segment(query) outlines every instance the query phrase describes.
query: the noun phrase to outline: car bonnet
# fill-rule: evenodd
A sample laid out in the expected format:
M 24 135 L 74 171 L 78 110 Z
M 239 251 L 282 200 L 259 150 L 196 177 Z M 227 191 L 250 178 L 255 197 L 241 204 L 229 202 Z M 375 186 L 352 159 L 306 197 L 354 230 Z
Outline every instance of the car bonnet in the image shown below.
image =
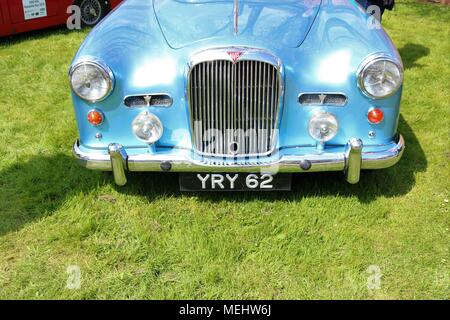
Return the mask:
M 238 0 L 238 14 L 236 15 L 234 0 L 154 0 L 153 8 L 162 32 L 168 43 L 171 47 L 176 49 L 188 46 L 197 42 L 215 38 L 244 39 L 250 42 L 254 39 L 271 43 L 275 45 L 294 48 L 300 46 L 306 37 L 319 11 L 321 0 L 307 0 L 303 1 L 295 0 Z

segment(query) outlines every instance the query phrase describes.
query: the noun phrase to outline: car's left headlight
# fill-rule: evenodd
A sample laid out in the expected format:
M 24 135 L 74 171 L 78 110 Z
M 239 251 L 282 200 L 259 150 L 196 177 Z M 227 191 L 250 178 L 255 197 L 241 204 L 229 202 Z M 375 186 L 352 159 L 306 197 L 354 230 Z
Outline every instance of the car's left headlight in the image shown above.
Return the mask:
M 70 70 L 69 74 L 71 87 L 75 94 L 76 94 L 83 99 L 90 102 L 96 102 L 104 100 L 109 95 L 113 89 L 114 83 L 114 77 L 112 71 L 104 64 L 98 61 L 83 61 L 74 65 Z
M 380 99 L 388 97 L 396 93 L 403 81 L 403 69 L 401 65 L 389 57 L 381 56 L 377 57 L 371 57 L 364 62 L 359 70 L 358 79 L 358 83 L 361 90 L 369 97 L 375 99 Z

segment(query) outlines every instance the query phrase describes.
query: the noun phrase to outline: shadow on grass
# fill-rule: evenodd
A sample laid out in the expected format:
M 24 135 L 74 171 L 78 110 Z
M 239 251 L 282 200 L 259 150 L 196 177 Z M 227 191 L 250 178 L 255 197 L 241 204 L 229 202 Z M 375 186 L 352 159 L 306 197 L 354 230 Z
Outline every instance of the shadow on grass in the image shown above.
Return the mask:
M 12 231 L 19 230 L 23 225 L 51 214 L 60 207 L 68 199 L 79 193 L 85 193 L 96 188 L 100 183 L 109 184 L 109 178 L 105 172 L 89 172 L 78 166 L 72 157 L 62 154 L 54 154 L 56 155 L 36 156 L 25 162 L 16 163 L 0 172 L 0 236 Z
M 421 68 L 423 66 L 422 65 L 415 62 L 421 58 L 427 56 L 430 54 L 430 49 L 424 46 L 419 44 L 408 43 L 398 50 L 403 60 L 405 70 L 406 69 L 411 69 L 417 67 Z
M 61 206 L 69 199 L 78 194 L 86 193 L 97 188 L 102 185 L 114 184 L 111 174 L 99 172 L 89 171 L 77 165 L 72 157 L 61 154 L 50 156 L 36 156 L 27 162 L 15 164 L 0 172 L 0 236 L 13 231 L 19 230 L 23 225 L 51 214 Z M 227 200 L 237 202 L 243 202 L 254 199 L 270 202 L 277 200 L 299 201 L 307 197 L 325 197 L 331 195 L 338 195 L 342 197 L 357 197 L 363 203 L 368 203 L 381 196 L 386 197 L 394 197 L 403 195 L 409 192 L 415 184 L 415 173 L 424 171 L 427 166 L 427 160 L 418 140 L 407 123 L 401 117 L 399 131 L 404 135 L 407 145 L 403 159 L 395 166 L 389 169 L 366 172 L 362 173 L 361 182 L 355 186 L 347 184 L 342 173 L 315 173 L 294 175 L 293 188 L 292 192 L 255 193 L 248 192 L 240 193 L 198 193 L 192 194 L 202 201 L 214 203 L 221 200 Z M 145 197 L 150 201 L 167 197 L 178 197 L 182 195 L 178 188 L 178 174 L 150 173 L 134 173 L 129 175 L 129 182 L 127 186 L 122 188 L 116 187 L 117 191 L 123 194 L 130 194 Z

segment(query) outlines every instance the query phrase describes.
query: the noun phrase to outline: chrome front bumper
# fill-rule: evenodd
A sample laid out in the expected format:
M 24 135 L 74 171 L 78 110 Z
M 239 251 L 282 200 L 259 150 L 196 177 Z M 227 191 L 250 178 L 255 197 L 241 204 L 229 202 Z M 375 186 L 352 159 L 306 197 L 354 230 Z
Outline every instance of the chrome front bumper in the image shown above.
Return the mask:
M 115 180 L 118 185 L 126 185 L 126 171 L 151 172 L 258 172 L 266 173 L 275 172 L 292 173 L 330 171 L 343 171 L 348 182 L 354 184 L 359 182 L 361 169 L 381 169 L 391 167 L 399 161 L 403 154 L 405 145 L 403 137 L 399 135 L 397 139 L 375 150 L 364 151 L 361 139 L 349 139 L 344 152 L 334 153 L 328 153 L 285 155 L 280 156 L 276 161 L 268 162 L 235 163 L 219 164 L 215 162 L 194 159 L 186 155 L 168 155 L 150 154 L 128 155 L 124 147 L 116 143 L 109 145 L 108 154 L 88 153 L 81 150 L 78 139 L 75 143 L 73 150 L 74 156 L 81 165 L 91 170 L 113 171 Z

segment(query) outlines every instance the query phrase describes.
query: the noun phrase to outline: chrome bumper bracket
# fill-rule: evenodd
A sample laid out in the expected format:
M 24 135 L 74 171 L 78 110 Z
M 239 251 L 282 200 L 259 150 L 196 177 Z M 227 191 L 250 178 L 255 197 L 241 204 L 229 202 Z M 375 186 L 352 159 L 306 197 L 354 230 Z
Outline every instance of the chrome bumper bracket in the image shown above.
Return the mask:
M 127 167 L 127 159 L 128 157 L 124 148 L 119 144 L 115 143 L 109 145 L 108 150 L 111 160 L 111 164 L 114 177 L 116 184 L 120 186 L 124 186 L 127 182 L 126 174 L 125 171 Z
M 359 182 L 360 178 L 360 173 L 362 165 L 362 155 L 363 143 L 361 139 L 350 139 L 346 147 L 346 158 L 345 156 L 346 161 L 345 174 L 347 182 L 351 184 L 355 184 Z

